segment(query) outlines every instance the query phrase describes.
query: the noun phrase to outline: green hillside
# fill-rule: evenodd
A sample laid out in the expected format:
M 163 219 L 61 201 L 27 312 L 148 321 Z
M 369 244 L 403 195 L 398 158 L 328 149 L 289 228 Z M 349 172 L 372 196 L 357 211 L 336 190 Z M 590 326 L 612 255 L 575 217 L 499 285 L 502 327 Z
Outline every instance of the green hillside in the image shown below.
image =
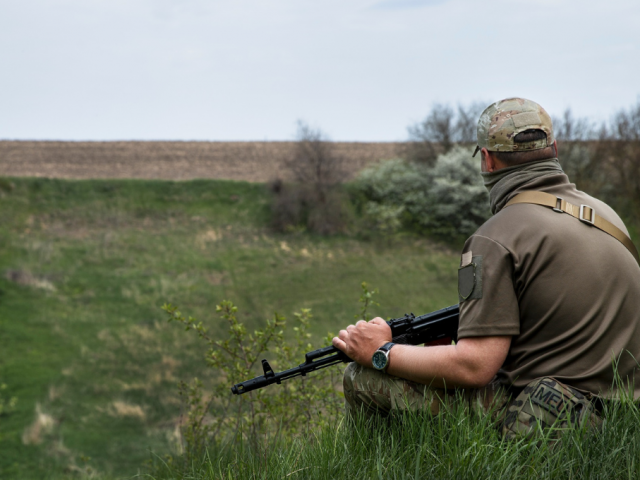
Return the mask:
M 15 411 L 0 415 L 0 478 L 55 478 L 97 473 L 99 477 L 132 476 L 153 456 L 176 451 L 180 403 L 176 383 L 197 376 L 205 380 L 216 374 L 204 368 L 204 347 L 175 325 L 167 324 L 160 306 L 167 301 L 179 305 L 183 311 L 217 326 L 214 306 L 225 298 L 239 305 L 241 320 L 255 327 L 276 311 L 286 316 L 303 307 L 313 308 L 315 339 L 350 323 L 358 309 L 359 284 L 364 280 L 380 290 L 381 307 L 373 312 L 389 318 L 410 311 L 422 313 L 455 303 L 457 251 L 410 235 L 381 240 L 362 241 L 350 235 L 323 238 L 304 233 L 281 235 L 270 233 L 268 195 L 264 185 L 225 181 L 75 181 L 32 179 L 1 179 L 0 188 L 0 384 L 6 384 L 0 398 L 18 397 Z

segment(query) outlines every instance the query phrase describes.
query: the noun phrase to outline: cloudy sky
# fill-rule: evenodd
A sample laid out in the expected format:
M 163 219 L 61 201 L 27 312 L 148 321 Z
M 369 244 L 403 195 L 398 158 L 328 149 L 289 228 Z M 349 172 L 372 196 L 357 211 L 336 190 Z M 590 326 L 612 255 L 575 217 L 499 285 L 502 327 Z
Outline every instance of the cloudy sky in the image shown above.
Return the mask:
M 323 129 L 334 141 L 389 141 L 406 139 L 406 126 L 422 119 L 435 102 L 455 104 L 479 101 L 486 103 L 509 96 L 523 96 L 538 101 L 554 115 L 571 106 L 575 113 L 603 120 L 617 109 L 636 103 L 640 90 L 640 2 L 636 0 L 75 0 L 0 0 L 0 139 L 111 140 L 115 139 L 242 140 L 287 140 L 294 136 L 296 118 Z

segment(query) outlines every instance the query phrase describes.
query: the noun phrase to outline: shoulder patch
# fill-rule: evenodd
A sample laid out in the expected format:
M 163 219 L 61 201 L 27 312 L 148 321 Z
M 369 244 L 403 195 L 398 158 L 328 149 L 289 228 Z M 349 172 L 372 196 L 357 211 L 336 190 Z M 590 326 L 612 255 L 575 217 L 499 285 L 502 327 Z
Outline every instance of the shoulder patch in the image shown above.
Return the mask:
M 482 256 L 473 256 L 470 262 L 459 268 L 458 273 L 458 284 L 459 304 L 469 299 L 478 299 L 482 298 Z

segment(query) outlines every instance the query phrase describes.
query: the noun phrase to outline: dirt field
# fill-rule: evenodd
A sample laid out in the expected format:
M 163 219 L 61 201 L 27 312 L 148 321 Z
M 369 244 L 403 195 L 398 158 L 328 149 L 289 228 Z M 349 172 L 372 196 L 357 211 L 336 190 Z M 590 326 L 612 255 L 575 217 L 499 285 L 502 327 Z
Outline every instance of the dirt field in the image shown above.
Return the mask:
M 280 165 L 282 159 L 292 154 L 294 142 L 64 142 L 42 141 L 0 141 L 0 176 L 24 177 L 29 176 L 77 179 L 100 178 L 128 178 L 184 180 L 199 178 L 226 179 L 265 182 L 282 175 Z M 398 156 L 402 143 L 360 143 L 335 142 L 336 152 L 345 158 L 346 170 L 350 177 L 369 163 Z

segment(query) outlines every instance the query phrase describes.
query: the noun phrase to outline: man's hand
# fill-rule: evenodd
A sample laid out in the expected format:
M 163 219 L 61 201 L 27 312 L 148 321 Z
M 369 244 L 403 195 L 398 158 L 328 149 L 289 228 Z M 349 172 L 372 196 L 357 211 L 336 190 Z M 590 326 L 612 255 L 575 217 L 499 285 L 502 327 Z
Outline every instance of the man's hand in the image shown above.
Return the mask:
M 372 367 L 372 358 L 373 354 L 379 347 L 392 340 L 392 336 L 391 329 L 384 319 L 377 317 L 368 322 L 361 320 L 354 325 L 348 326 L 345 330 L 341 330 L 338 337 L 334 337 L 332 341 L 333 346 L 342 351 L 357 363 L 370 368 Z

